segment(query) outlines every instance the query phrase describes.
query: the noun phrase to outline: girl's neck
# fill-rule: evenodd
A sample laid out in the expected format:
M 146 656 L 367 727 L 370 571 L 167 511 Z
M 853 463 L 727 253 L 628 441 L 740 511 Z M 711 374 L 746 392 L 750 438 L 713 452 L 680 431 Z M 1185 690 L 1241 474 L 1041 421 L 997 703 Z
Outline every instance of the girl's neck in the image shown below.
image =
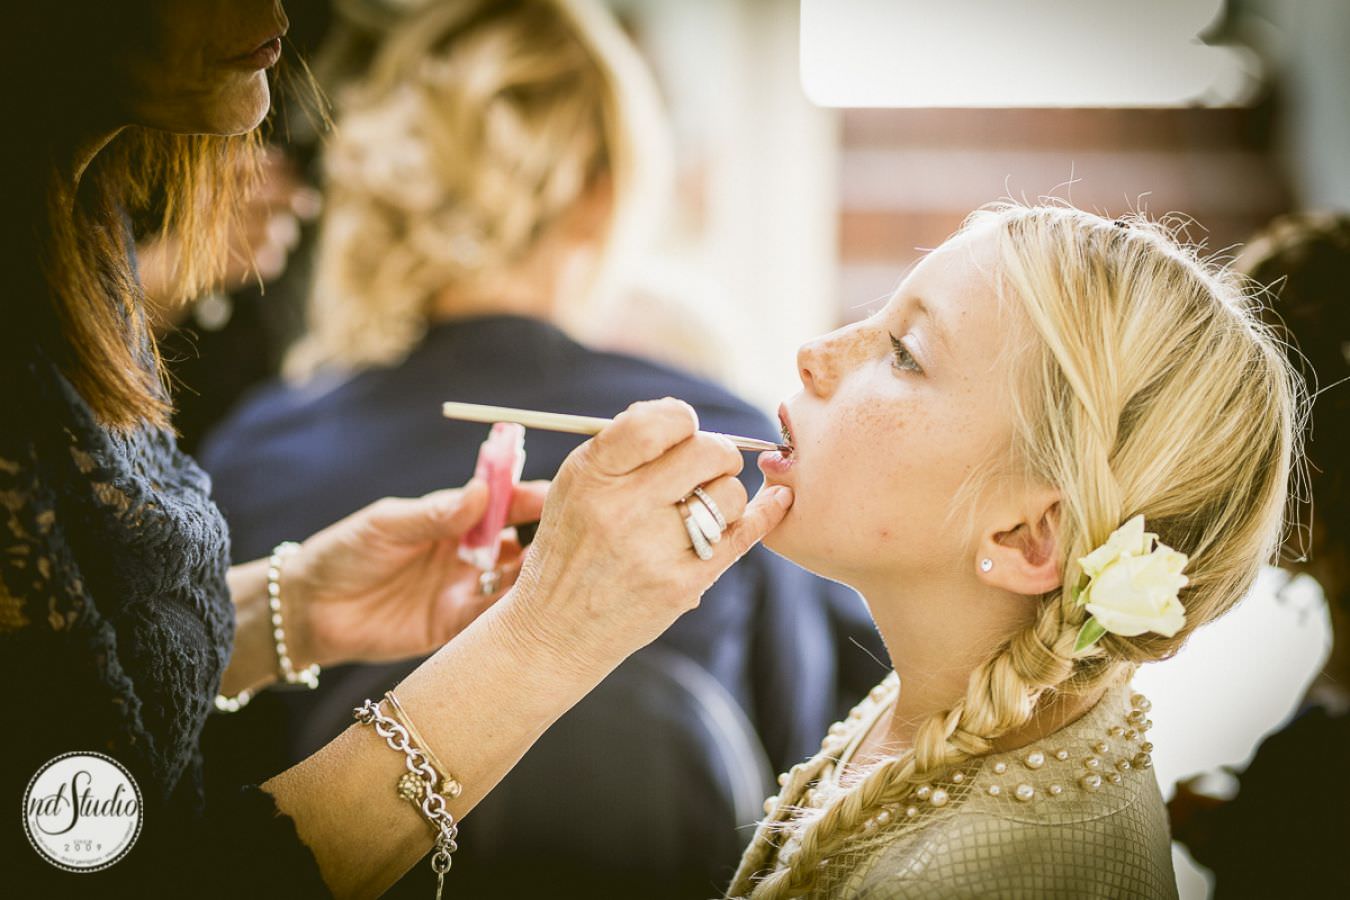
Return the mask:
M 914 578 L 886 579 L 889 584 L 906 584 L 905 589 L 872 589 L 864 593 L 900 681 L 900 693 L 893 708 L 878 724 L 870 741 L 873 755 L 893 754 L 912 747 L 919 727 L 934 715 L 948 710 L 965 697 L 972 674 L 1014 634 L 1032 624 L 1040 601 L 987 586 L 973 576 L 966 578 L 936 577 L 924 582 Z M 1055 695 L 1043 703 L 1031 721 L 994 740 L 994 750 L 1001 752 L 1029 744 L 1074 721 L 1093 706 L 1100 695 L 1100 691 L 1084 696 Z

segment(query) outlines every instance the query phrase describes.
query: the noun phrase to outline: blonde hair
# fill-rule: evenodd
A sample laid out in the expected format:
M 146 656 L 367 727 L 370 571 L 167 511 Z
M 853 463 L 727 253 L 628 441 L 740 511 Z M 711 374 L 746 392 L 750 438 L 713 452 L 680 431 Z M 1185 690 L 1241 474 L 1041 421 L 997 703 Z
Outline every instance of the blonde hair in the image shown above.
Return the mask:
M 1030 722 L 1042 700 L 1057 692 L 1084 694 L 1127 677 L 1139 662 L 1170 657 L 1195 628 L 1221 615 L 1239 599 L 1280 545 L 1290 471 L 1296 464 L 1303 402 L 1298 381 L 1236 275 L 1201 261 L 1160 226 L 1137 217 L 1115 222 L 1067 207 L 1002 204 L 975 212 L 962 229 L 992 227 L 997 234 L 1000 284 L 1006 302 L 1021 303 L 1035 336 L 1021 360 L 1025 375 L 1013 402 L 1014 436 L 1010 456 L 1027 477 L 1061 491 L 1058 537 L 1065 586 L 1080 579 L 1077 562 L 1127 519 L 1140 513 L 1161 541 L 1189 555 L 1189 583 L 1181 594 L 1188 621 L 1178 636 L 1106 637 L 1089 651 L 1073 652 L 1084 612 L 1059 588 L 1043 597 L 1035 623 L 1012 636 L 972 673 L 963 699 L 920 724 L 912 748 L 875 766 L 817 813 L 783 810 L 771 826 L 799 829 L 800 849 L 785 867 L 757 880 L 774 853 L 769 828 L 763 829 L 745 855 L 729 893 L 764 898 L 794 897 L 816 890 L 831 874 L 830 861 L 861 836 L 864 824 L 878 810 L 907 796 L 922 781 L 989 752 L 995 739 Z M 807 766 L 795 778 L 815 777 Z
M 347 369 L 398 363 L 424 335 L 432 297 L 449 285 L 466 286 L 523 260 L 550 228 L 600 181 L 608 177 L 614 199 L 606 233 L 597 238 L 612 259 L 617 237 L 631 238 L 664 183 L 664 118 L 647 70 L 610 15 L 592 0 L 433 0 L 388 35 L 365 80 L 340 105 L 337 134 L 328 153 L 327 213 L 318 251 L 308 333 L 287 359 L 287 374 L 301 378 L 328 364 Z

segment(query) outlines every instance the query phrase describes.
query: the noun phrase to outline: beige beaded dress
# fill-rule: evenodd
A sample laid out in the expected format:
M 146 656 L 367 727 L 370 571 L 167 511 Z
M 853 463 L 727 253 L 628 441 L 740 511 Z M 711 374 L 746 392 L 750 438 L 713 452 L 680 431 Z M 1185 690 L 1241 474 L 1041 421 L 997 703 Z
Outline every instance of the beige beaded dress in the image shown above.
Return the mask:
M 1025 900 L 1059 898 L 1176 898 L 1167 813 L 1149 760 L 1147 701 L 1124 684 L 1110 689 L 1086 715 L 1035 744 L 1016 751 L 983 757 L 915 789 L 909 797 L 873 818 L 864 834 L 829 862 L 813 896 L 865 900 L 909 898 L 1015 898 Z M 839 788 L 838 777 L 877 718 L 896 701 L 899 683 L 893 672 L 825 740 L 820 756 L 784 779 L 783 793 L 765 803 L 768 813 L 780 805 L 817 806 Z M 791 833 L 784 838 L 773 863 L 780 868 L 797 850 L 797 838 Z M 819 777 L 801 777 L 819 767 Z

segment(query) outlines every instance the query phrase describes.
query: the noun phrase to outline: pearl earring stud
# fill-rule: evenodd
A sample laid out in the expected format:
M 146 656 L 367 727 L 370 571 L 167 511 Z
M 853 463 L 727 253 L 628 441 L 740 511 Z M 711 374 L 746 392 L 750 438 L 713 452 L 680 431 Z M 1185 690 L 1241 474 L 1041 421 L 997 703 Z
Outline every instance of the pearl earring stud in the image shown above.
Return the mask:
M 991 571 L 993 567 L 993 560 L 990 558 L 984 558 L 979 562 L 979 567 L 981 571 L 986 573 Z

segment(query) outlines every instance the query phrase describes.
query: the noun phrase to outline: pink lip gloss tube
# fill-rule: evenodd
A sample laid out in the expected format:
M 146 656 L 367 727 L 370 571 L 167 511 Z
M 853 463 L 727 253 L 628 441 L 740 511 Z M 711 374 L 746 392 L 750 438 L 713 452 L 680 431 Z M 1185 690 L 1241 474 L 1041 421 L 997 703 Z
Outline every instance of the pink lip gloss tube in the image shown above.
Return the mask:
M 505 527 L 515 485 L 519 483 L 525 459 L 524 443 L 525 427 L 512 423 L 498 423 L 493 425 L 487 440 L 481 445 L 474 476 L 487 482 L 489 493 L 487 508 L 482 518 L 461 540 L 458 550 L 460 558 L 484 572 L 494 571 L 498 559 L 500 536 Z

